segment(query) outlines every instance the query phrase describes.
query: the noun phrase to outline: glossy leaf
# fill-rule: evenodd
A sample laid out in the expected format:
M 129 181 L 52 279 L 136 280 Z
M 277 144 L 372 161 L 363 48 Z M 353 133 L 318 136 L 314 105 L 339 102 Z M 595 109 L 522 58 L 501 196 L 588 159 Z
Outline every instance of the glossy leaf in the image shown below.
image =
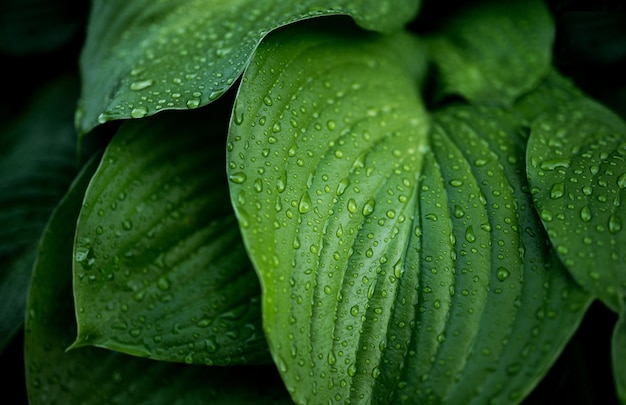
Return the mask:
M 288 404 L 289 400 L 274 367 L 258 366 L 219 368 L 152 361 L 97 348 L 89 347 L 66 351 L 76 332 L 72 294 L 72 241 L 85 190 L 98 162 L 96 158 L 83 171 L 69 192 L 56 209 L 48 224 L 40 245 L 29 293 L 25 345 L 25 360 L 29 403 L 34 405 L 55 403 L 74 404 L 130 403 L 143 404 L 207 404 Z
M 471 101 L 490 101 L 510 105 L 516 98 L 535 87 L 543 79 L 550 69 L 552 58 L 552 49 L 555 33 L 553 21 L 547 5 L 541 0 L 521 0 L 502 2 L 488 0 L 473 2 L 469 5 L 457 7 L 449 18 L 428 38 L 438 75 L 438 97 L 449 95 L 459 95 Z
M 289 2 L 270 0 L 245 0 L 145 1 L 98 0 L 93 2 L 86 42 L 81 59 L 84 90 L 76 119 L 80 133 L 85 133 L 98 124 L 112 120 L 147 116 L 164 109 L 192 109 L 208 104 L 224 93 L 241 74 L 257 46 L 267 33 L 281 26 L 310 17 L 343 14 L 351 15 L 363 28 L 387 32 L 399 29 L 416 15 L 420 0 L 371 0 L 307 1 Z
M 605 107 L 587 97 L 554 73 L 541 89 L 520 102 L 525 111 L 538 111 L 530 122 L 531 133 L 527 151 L 528 176 L 532 189 L 533 199 L 550 239 L 562 261 L 579 284 L 595 295 L 620 316 L 612 341 L 613 367 L 619 397 L 626 401 L 626 372 L 624 368 L 626 341 L 623 336 L 626 311 L 626 253 L 623 248 L 626 244 L 626 129 L 626 123 Z M 562 101 L 546 109 L 540 108 L 545 99 L 558 98 Z
M 88 189 L 78 222 L 74 251 L 74 292 L 77 309 L 78 335 L 73 347 L 92 345 L 155 359 L 202 364 L 260 363 L 270 361 L 261 325 L 259 283 L 247 257 L 229 200 L 224 163 L 224 123 L 220 125 L 214 113 L 203 110 L 196 113 L 176 113 L 123 124 L 109 145 Z
M 27 291 L 38 240 L 50 214 L 67 189 L 78 168 L 75 145 L 76 137 L 72 124 L 72 115 L 78 93 L 77 81 L 70 77 L 62 77 L 51 81 L 34 96 L 21 115 L 2 129 L 0 136 L 0 229 L 0 294 L 4 303 L 0 308 L 0 350 L 23 325 Z
M 333 32 L 313 25 L 281 30 L 262 44 L 243 78 L 231 123 L 227 156 L 232 200 L 251 259 L 262 281 L 264 327 L 274 359 L 295 403 L 351 402 L 356 403 L 518 403 L 542 377 L 576 328 L 591 298 L 576 286 L 547 247 L 546 237 L 530 201 L 524 168 L 524 137 L 517 132 L 516 118 L 500 110 L 458 106 L 436 113 L 433 125 L 421 102 L 419 84 L 427 57 L 420 42 L 405 34 L 382 37 L 357 31 Z
M 626 293 L 626 253 L 622 247 L 626 245 L 626 142 L 626 124 L 608 109 L 588 98 L 573 95 L 568 102 L 560 103 L 532 121 L 527 157 L 529 182 L 533 188 L 533 198 L 550 238 L 563 262 L 579 283 L 602 299 L 613 310 L 619 312 L 622 300 Z

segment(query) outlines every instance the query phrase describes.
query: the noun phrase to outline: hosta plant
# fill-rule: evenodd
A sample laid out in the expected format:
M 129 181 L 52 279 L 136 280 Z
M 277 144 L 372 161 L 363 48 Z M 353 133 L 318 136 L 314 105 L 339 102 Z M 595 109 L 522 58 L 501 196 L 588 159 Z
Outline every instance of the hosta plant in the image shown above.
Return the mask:
M 626 124 L 620 116 L 585 93 L 554 62 L 555 25 L 552 11 L 544 1 L 475 1 L 437 13 L 435 21 L 421 19 L 429 0 L 254 1 L 248 0 L 143 1 L 93 0 L 90 5 L 77 76 L 60 79 L 38 94 L 30 112 L 4 131 L 1 160 L 3 197 L 2 292 L 11 303 L 1 312 L 4 349 L 23 326 L 25 376 L 29 403 L 87 403 L 508 404 L 524 402 L 554 365 L 595 301 L 615 314 L 611 346 L 613 397 L 626 402 Z

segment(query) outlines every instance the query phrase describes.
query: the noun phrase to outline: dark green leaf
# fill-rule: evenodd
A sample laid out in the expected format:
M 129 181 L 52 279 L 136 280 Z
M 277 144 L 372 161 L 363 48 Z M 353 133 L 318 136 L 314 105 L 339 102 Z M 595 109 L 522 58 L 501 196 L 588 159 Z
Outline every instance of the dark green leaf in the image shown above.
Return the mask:
M 241 74 L 257 46 L 266 34 L 276 28 L 300 20 L 318 16 L 342 14 L 350 15 L 364 28 L 387 32 L 399 29 L 416 15 L 420 0 L 351 0 L 319 1 L 309 0 L 296 2 L 243 0 L 160 1 L 97 0 L 93 3 L 86 43 L 81 59 L 81 66 L 85 90 L 77 114 L 77 125 L 80 133 L 85 133 L 100 123 L 116 119 L 135 118 L 153 114 L 164 109 L 191 109 L 208 104 L 224 93 Z
M 219 115 L 204 111 L 176 113 L 145 120 L 124 122 L 109 145 L 87 192 L 78 223 L 74 252 L 75 302 L 77 307 L 78 337 L 74 346 L 94 345 L 135 355 L 171 361 L 206 364 L 254 363 L 270 361 L 261 325 L 260 292 L 258 280 L 246 255 L 237 224 L 229 202 L 224 160 L 225 121 L 219 122 Z
M 23 324 L 27 290 L 37 245 L 41 233 L 50 214 L 67 189 L 78 168 L 76 157 L 76 137 L 72 122 L 73 111 L 78 93 L 77 81 L 70 77 L 63 77 L 52 81 L 34 96 L 22 115 L 2 129 L 0 140 L 0 243 L 0 294 L 4 303 L 0 308 L 0 351 Z
M 596 296 L 606 305 L 620 315 L 612 340 L 613 369 L 618 395 L 626 403 L 626 371 L 623 365 L 626 360 L 626 342 L 624 327 L 626 320 L 626 254 L 626 230 L 624 224 L 626 218 L 626 123 L 604 106 L 587 97 L 558 74 L 553 73 L 543 85 L 520 102 L 520 108 L 529 119 L 531 131 L 526 159 L 529 182 L 532 187 L 533 200 L 551 241 L 561 260 L 578 283 Z
M 576 91 L 571 91 L 567 100 L 568 85 L 557 76 L 553 74 L 545 89 L 539 89 L 537 95 L 529 95 L 521 107 L 531 111 L 533 104 L 539 113 L 531 120 L 531 132 L 527 153 L 528 175 L 535 204 L 550 238 L 561 259 L 577 281 L 619 314 L 621 302 L 626 294 L 626 252 L 623 248 L 626 244 L 626 167 L 626 123 L 606 108 Z M 542 108 L 542 100 L 549 100 L 553 92 L 555 101 L 550 107 Z
M 75 336 L 74 307 L 72 301 L 72 243 L 76 222 L 85 190 L 98 161 L 94 160 L 86 168 L 53 214 L 41 242 L 29 294 L 25 346 L 28 395 L 30 404 L 98 404 L 109 403 L 132 404 L 223 404 L 288 404 L 288 397 L 273 367 L 257 366 L 217 368 L 152 361 L 96 348 L 88 347 L 70 351 L 65 350 Z
M 488 1 L 470 2 L 470 6 L 454 8 L 453 15 L 428 39 L 438 75 L 438 97 L 452 94 L 461 96 L 471 101 L 492 101 L 510 105 L 516 98 L 535 87 L 546 75 L 551 65 L 552 57 L 552 47 L 555 33 L 553 21 L 548 9 L 542 0 L 519 0 L 506 2 L 487 0 Z
M 546 236 L 531 204 L 524 168 L 524 140 L 512 116 L 500 110 L 462 106 L 438 112 L 432 125 L 419 96 L 419 83 L 426 57 L 420 43 L 405 33 L 386 37 L 300 26 L 275 34 L 262 44 L 244 76 L 232 117 L 227 156 L 232 199 L 247 247 L 262 283 L 264 326 L 274 359 L 296 403 L 352 402 L 357 403 L 518 403 L 540 380 L 576 328 L 591 298 L 577 287 L 548 248 Z

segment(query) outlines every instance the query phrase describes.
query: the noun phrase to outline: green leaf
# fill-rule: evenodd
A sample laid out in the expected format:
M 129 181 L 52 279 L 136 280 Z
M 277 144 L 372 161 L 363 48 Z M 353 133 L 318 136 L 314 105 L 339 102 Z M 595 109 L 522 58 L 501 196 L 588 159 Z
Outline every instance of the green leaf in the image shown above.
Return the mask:
M 471 101 L 492 101 L 509 105 L 519 96 L 532 89 L 545 77 L 551 65 L 552 57 L 552 49 L 555 33 L 554 25 L 548 8 L 542 0 L 519 0 L 506 2 L 486 0 L 455 8 L 454 12 L 428 39 L 438 76 L 438 87 L 436 96 L 459 95 Z
M 295 403 L 351 402 L 356 403 L 518 403 L 544 375 L 579 323 L 591 299 L 571 280 L 551 251 L 529 197 L 524 168 L 524 137 L 518 134 L 514 118 L 500 110 L 459 106 L 435 114 L 433 126 L 419 96 L 419 83 L 427 58 L 420 43 L 405 33 L 382 37 L 357 31 L 332 32 L 325 27 L 301 25 L 272 34 L 260 47 L 243 78 L 231 123 L 227 156 L 231 196 L 249 254 L 261 280 L 264 326 L 272 354 Z
M 25 360 L 29 403 L 34 405 L 55 403 L 80 404 L 120 403 L 125 404 L 234 404 L 288 404 L 288 398 L 274 367 L 256 366 L 218 368 L 152 361 L 96 348 L 88 347 L 70 351 L 65 350 L 75 336 L 76 330 L 72 297 L 72 241 L 85 189 L 99 161 L 95 158 L 83 171 L 69 192 L 56 209 L 47 226 L 40 245 L 29 292 L 25 342 Z
M 260 291 L 258 280 L 247 257 L 229 200 L 224 163 L 225 122 L 219 125 L 220 109 L 207 111 L 167 114 L 152 119 L 124 122 L 106 150 L 102 162 L 90 184 L 78 222 L 74 251 L 74 292 L 77 309 L 78 335 L 73 347 L 92 345 L 155 359 L 202 364 L 257 363 L 271 361 L 261 326 Z
M 351 0 L 286 2 L 273 0 L 201 0 L 181 2 L 177 1 L 122 1 L 100 0 L 93 2 L 86 42 L 81 59 L 84 90 L 76 117 L 79 133 L 84 134 L 97 125 L 110 120 L 142 117 L 166 109 L 192 109 L 208 104 L 224 93 L 241 74 L 257 46 L 268 32 L 283 25 L 317 16 L 344 14 L 351 15 L 363 28 L 387 32 L 399 29 L 416 15 L 420 4 L 420 0 Z
M 0 135 L 0 228 L 0 295 L 5 303 L 0 308 L 0 351 L 23 325 L 27 290 L 38 241 L 50 214 L 69 186 L 78 168 L 75 145 L 76 136 L 72 123 L 72 115 L 78 93 L 77 81 L 71 77 L 60 77 L 51 81 L 32 97 L 22 114 L 2 128 Z
M 626 159 L 626 124 L 607 108 L 575 91 L 571 92 L 568 101 L 562 95 L 559 102 L 546 109 L 541 108 L 542 99 L 549 98 L 552 92 L 567 93 L 568 86 L 559 76 L 552 76 L 547 88 L 539 90 L 537 95 L 529 95 L 524 105 L 536 105 L 541 113 L 531 120 L 531 133 L 528 145 L 527 160 L 529 181 L 532 188 L 533 199 L 547 232 L 561 259 L 578 283 L 597 296 L 609 307 L 619 313 L 621 303 L 626 295 L 626 253 L 622 247 L 626 245 Z

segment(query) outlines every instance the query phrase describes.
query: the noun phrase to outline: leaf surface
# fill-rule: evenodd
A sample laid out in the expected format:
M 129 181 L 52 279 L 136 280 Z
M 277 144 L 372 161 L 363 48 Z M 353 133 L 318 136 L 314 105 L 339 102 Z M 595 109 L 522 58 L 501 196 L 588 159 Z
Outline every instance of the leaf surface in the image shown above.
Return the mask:
M 203 110 L 196 113 L 176 113 L 123 124 L 107 148 L 101 163 L 89 186 L 78 222 L 74 251 L 74 292 L 77 309 L 78 335 L 74 347 L 93 345 L 153 359 L 204 364 L 256 363 L 270 361 L 261 326 L 259 283 L 247 257 L 229 200 L 224 163 L 224 123 L 220 126 L 214 112 Z
M 518 402 L 534 387 L 560 352 L 582 318 L 590 299 L 569 277 L 546 244 L 546 237 L 531 204 L 524 169 L 524 137 L 517 132 L 517 118 L 499 109 L 456 106 L 431 116 L 425 112 L 420 95 L 420 82 L 427 58 L 422 43 L 405 33 L 392 36 L 365 35 L 358 31 L 334 31 L 310 24 L 279 31 L 262 44 L 244 76 L 231 121 L 227 159 L 232 200 L 249 254 L 261 280 L 264 326 L 272 355 L 296 404 L 346 400 L 355 403 L 459 403 Z
M 23 325 L 27 291 L 38 240 L 49 216 L 67 189 L 78 168 L 75 145 L 76 137 L 72 122 L 73 110 L 78 93 L 77 81 L 71 77 L 60 77 L 49 82 L 40 91 L 33 95 L 32 99 L 21 115 L 0 130 L 0 236 L 0 295 L 5 303 L 0 308 L 0 351 Z
M 453 13 L 428 39 L 438 76 L 438 97 L 450 95 L 459 95 L 471 101 L 487 101 L 510 105 L 516 98 L 535 87 L 546 75 L 551 65 L 552 57 L 552 49 L 555 33 L 554 25 L 548 8 L 542 0 L 521 0 L 502 2 L 487 0 L 456 8 Z
M 420 0 L 378 0 L 300 1 L 296 2 L 243 0 L 145 1 L 98 0 L 93 2 L 86 42 L 81 59 L 81 67 L 84 90 L 76 117 L 79 133 L 84 134 L 97 125 L 110 120 L 143 117 L 165 109 L 192 109 L 208 104 L 224 93 L 241 74 L 257 46 L 267 33 L 278 27 L 311 17 L 344 14 L 352 16 L 363 28 L 387 32 L 399 29 L 417 14 Z
M 552 74 L 545 85 L 520 103 L 526 114 L 535 115 L 530 121 L 531 132 L 526 159 L 529 181 L 532 188 L 533 199 L 550 239 L 560 258 L 577 282 L 619 315 L 612 342 L 613 369 L 619 398 L 626 402 L 626 371 L 624 367 L 626 348 L 624 325 L 626 321 L 626 253 L 623 248 L 626 243 L 626 123 L 607 108 L 586 96 L 557 74 Z M 550 97 L 560 102 L 545 106 Z
M 74 403 L 87 404 L 118 403 L 182 404 L 288 404 L 289 400 L 274 367 L 256 366 L 218 368 L 153 361 L 93 347 L 86 347 L 67 352 L 66 348 L 75 337 L 76 329 L 72 296 L 72 243 L 76 222 L 86 189 L 99 161 L 95 158 L 83 171 L 54 212 L 47 226 L 40 244 L 29 292 L 25 344 L 25 360 L 29 404 Z

